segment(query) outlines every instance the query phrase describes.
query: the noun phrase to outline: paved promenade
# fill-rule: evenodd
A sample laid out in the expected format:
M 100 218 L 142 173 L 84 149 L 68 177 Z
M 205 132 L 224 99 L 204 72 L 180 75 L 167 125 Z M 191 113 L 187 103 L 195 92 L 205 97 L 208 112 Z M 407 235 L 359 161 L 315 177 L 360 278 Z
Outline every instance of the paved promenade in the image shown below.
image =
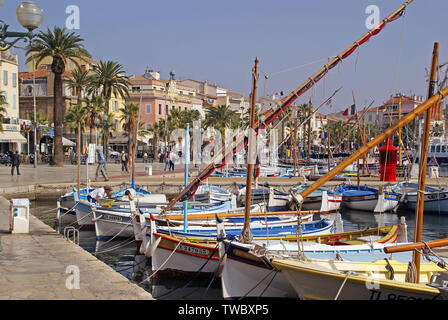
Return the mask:
M 9 201 L 0 196 L 0 300 L 152 300 L 152 296 L 148 293 L 78 246 L 66 240 L 54 230 L 31 215 L 30 228 L 30 234 L 24 235 L 13 235 L 9 233 Z M 77 287 L 79 278 L 79 289 Z

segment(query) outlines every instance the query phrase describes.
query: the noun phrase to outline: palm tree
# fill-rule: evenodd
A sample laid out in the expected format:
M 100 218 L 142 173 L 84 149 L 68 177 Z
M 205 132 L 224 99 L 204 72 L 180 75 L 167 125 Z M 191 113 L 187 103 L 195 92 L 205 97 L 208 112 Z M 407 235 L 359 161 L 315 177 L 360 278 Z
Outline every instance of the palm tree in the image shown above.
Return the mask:
M 26 51 L 28 58 L 26 62 L 36 61 L 36 67 L 47 57 L 52 57 L 52 62 L 51 69 L 55 76 L 54 81 L 54 97 L 53 101 L 54 107 L 53 113 L 54 121 L 54 150 L 53 165 L 63 167 L 64 156 L 62 139 L 63 135 L 63 123 L 65 107 L 63 100 L 63 85 L 62 76 L 65 71 L 67 62 L 71 61 L 79 67 L 78 60 L 85 60 L 86 57 L 90 57 L 89 51 L 85 50 L 82 42 L 84 40 L 73 32 L 67 33 L 65 28 L 54 27 L 53 33 L 49 28 L 46 32 L 41 31 L 31 43 L 27 46 Z
M 76 134 L 77 138 L 76 143 L 77 149 L 76 153 L 77 157 L 77 168 L 78 166 L 77 175 L 78 186 L 77 188 L 78 192 L 78 196 L 80 196 L 80 179 L 81 145 L 81 139 L 82 127 L 87 117 L 86 110 L 81 104 L 79 104 L 72 107 L 69 111 L 65 119 L 66 121 L 66 125 L 70 127 L 75 129 Z
M 72 78 L 66 81 L 67 84 L 70 89 L 74 90 L 76 95 L 78 98 L 78 104 L 82 106 L 82 96 L 83 91 L 87 91 L 92 86 L 93 78 L 90 74 L 89 76 L 89 70 L 76 69 L 71 72 L 72 76 Z
M 115 131 L 115 127 L 116 121 L 113 114 L 111 113 L 105 113 L 102 118 L 101 124 L 102 132 L 104 139 L 104 146 L 105 150 L 108 150 L 109 139 L 111 136 L 111 131 Z M 105 151 L 105 156 L 108 153 Z
M 222 105 L 217 107 L 211 107 L 206 110 L 206 115 L 205 120 L 203 123 L 203 127 L 206 129 L 210 127 L 213 127 L 220 132 L 222 140 L 223 142 L 225 138 L 225 130 L 233 127 L 234 123 L 241 121 L 236 111 L 230 109 L 230 106 Z
M 97 122 L 102 120 L 102 116 L 106 109 L 105 102 L 103 97 L 94 95 L 91 97 L 84 98 L 86 112 L 88 116 L 85 123 L 89 126 L 90 130 L 90 143 L 93 144 L 94 142 L 94 132 L 96 125 L 97 127 Z
M 117 62 L 113 61 L 100 61 L 98 66 L 94 67 L 93 83 L 98 93 L 105 98 L 106 103 L 108 108 L 108 113 L 110 109 L 109 103 L 113 95 L 116 97 L 120 97 L 123 99 L 129 96 L 129 86 L 130 84 L 129 77 L 125 76 L 125 72 L 122 65 Z
M 128 145 L 129 149 L 127 150 L 131 150 L 132 128 L 132 122 L 136 123 L 138 119 L 139 106 L 131 103 L 126 103 L 123 108 L 120 109 L 121 115 L 122 115 L 120 119 L 123 124 L 122 127 L 124 131 L 128 133 Z
M 128 77 L 124 75 L 125 71 L 123 70 L 123 66 L 117 62 L 113 61 L 100 61 L 98 66 L 94 68 L 93 82 L 95 90 L 98 93 L 105 99 L 106 107 L 106 112 L 111 112 L 110 104 L 111 96 L 120 97 L 124 99 L 129 96 L 129 90 L 130 82 Z M 107 158 L 108 151 L 106 147 L 105 154 Z M 104 133 L 108 135 L 108 132 Z
M 70 109 L 69 109 L 67 114 L 65 118 L 65 125 L 69 127 L 74 129 L 77 137 L 77 153 L 80 153 L 81 147 L 81 140 L 80 136 L 82 131 L 82 127 L 85 123 L 87 117 L 87 113 L 85 108 L 82 105 L 79 104 L 75 105 Z
M 43 136 L 43 133 L 48 133 L 50 129 L 46 128 L 42 131 L 40 128 L 41 125 L 46 126 L 48 125 L 48 121 L 46 117 L 41 115 L 38 111 L 36 114 L 36 119 L 34 119 L 34 114 L 29 114 L 29 117 L 32 124 L 30 128 L 36 128 L 36 130 L 35 134 L 37 135 L 36 138 L 37 143 L 39 144 L 39 143 Z M 37 165 L 39 159 L 35 159 Z M 38 148 L 38 146 L 33 147 Z
M 5 119 L 5 115 L 7 114 L 6 108 L 3 106 L 7 104 L 5 94 L 4 96 L 4 92 L 0 92 L 0 123 L 1 124 L 3 123 Z M 0 124 L 0 132 L 1 131 L 3 131 L 3 127 Z

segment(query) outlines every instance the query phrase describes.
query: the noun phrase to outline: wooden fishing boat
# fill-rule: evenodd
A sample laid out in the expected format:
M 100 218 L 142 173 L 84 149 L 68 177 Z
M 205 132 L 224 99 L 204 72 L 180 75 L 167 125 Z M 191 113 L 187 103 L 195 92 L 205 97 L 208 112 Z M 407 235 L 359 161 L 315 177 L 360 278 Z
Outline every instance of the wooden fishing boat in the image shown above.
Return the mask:
M 254 219 L 250 221 L 250 227 L 254 238 L 267 237 L 276 237 L 297 234 L 298 217 L 289 217 L 285 218 L 273 216 L 267 221 L 264 219 Z M 186 232 L 183 227 L 158 227 L 157 230 L 158 233 L 174 235 L 178 237 L 187 238 L 210 238 L 217 237 L 216 225 L 210 226 L 203 226 L 205 225 L 195 226 L 189 225 L 188 229 Z M 321 219 L 323 220 L 305 222 L 301 224 L 303 235 L 310 235 L 329 234 L 333 232 L 334 224 L 334 220 Z M 228 223 L 225 230 L 228 235 L 237 236 L 243 231 L 244 219 L 240 219 L 235 222 Z M 311 219 L 313 216 L 309 216 L 305 219 Z
M 393 211 L 398 207 L 401 195 L 397 193 L 385 191 L 382 194 L 378 189 L 365 186 L 347 185 L 340 185 L 335 191 L 335 192 L 343 195 L 342 200 L 342 205 L 348 208 L 355 210 L 367 211 L 376 213 Z
M 448 214 L 448 190 L 437 188 L 430 187 L 426 186 L 424 194 L 424 209 L 425 213 Z M 393 187 L 394 192 L 402 195 L 400 198 L 400 203 L 405 209 L 414 211 L 416 210 L 418 185 L 414 183 L 404 182 L 398 184 Z
M 88 188 L 80 189 L 80 197 L 78 197 L 77 189 L 73 187 L 73 191 L 65 194 L 58 199 L 57 202 L 58 209 L 57 218 L 61 225 L 77 223 L 78 219 L 80 220 L 79 226 L 93 226 L 91 219 L 85 218 L 82 212 L 77 213 L 76 209 L 76 205 L 79 201 L 83 202 L 88 203 L 87 198 L 89 193 L 96 189 Z M 125 193 L 128 188 L 125 188 L 118 191 L 111 195 L 110 199 L 114 201 L 121 201 L 125 195 Z M 143 199 L 148 196 L 152 197 L 150 192 L 141 188 L 136 188 L 135 191 L 136 191 L 137 199 Z
M 86 201 L 77 201 L 75 207 L 77 222 L 79 226 L 89 226 L 93 227 L 95 223 L 93 215 L 93 207 L 98 210 L 105 207 L 105 206 L 109 208 L 114 207 L 113 210 L 107 210 L 112 214 L 115 210 L 118 212 L 127 212 L 128 216 L 130 214 L 128 202 L 117 202 L 112 199 L 112 201 L 107 201 L 106 204 L 93 204 Z M 167 204 L 165 195 L 160 195 L 153 194 L 147 195 L 141 198 L 136 198 L 136 202 L 137 202 L 142 211 L 155 214 L 159 214 L 162 210 L 162 207 Z M 203 212 L 207 211 L 212 212 L 225 211 L 231 209 L 231 201 L 226 201 L 224 202 L 218 202 L 206 204 L 207 203 L 197 203 L 192 206 L 190 206 L 188 210 L 192 212 Z M 180 213 L 184 209 L 180 206 L 176 206 L 168 213 Z M 76 194 L 74 198 L 77 198 Z
M 146 235 L 140 248 L 140 253 L 152 258 L 152 269 L 161 271 L 170 274 L 170 276 L 179 275 L 185 275 L 198 272 L 201 273 L 214 273 L 219 265 L 219 256 L 215 230 L 215 237 L 204 237 L 204 232 L 196 234 L 192 232 L 188 234 L 179 234 L 179 232 L 174 232 L 171 228 L 171 233 L 166 229 L 162 231 L 155 224 L 155 218 L 150 229 Z M 224 228 L 233 234 L 237 234 L 241 232 L 241 228 L 235 229 L 224 226 Z M 266 228 L 262 229 L 263 234 L 257 234 L 259 237 L 266 236 Z M 316 225 L 311 222 L 307 222 L 311 228 Z M 209 258 L 212 251 L 213 253 L 213 258 Z M 258 228 L 253 228 L 256 232 Z M 309 234 L 312 230 L 307 230 Z M 294 227 L 297 228 L 297 222 Z M 194 226 L 190 229 L 194 230 Z M 272 238 L 279 238 L 278 236 Z
M 319 188 L 306 198 L 302 204 L 302 210 L 318 210 L 322 214 L 326 214 L 338 212 L 340 208 L 342 201 L 342 195 L 332 191 L 330 189 L 321 187 Z M 291 189 L 292 194 L 298 194 L 309 186 L 305 184 L 303 184 Z
M 289 194 L 276 190 L 272 188 L 267 188 L 259 187 L 261 188 L 251 189 L 251 203 L 267 203 L 267 209 L 269 212 L 276 211 L 282 211 L 287 209 L 288 204 L 291 200 Z M 245 206 L 246 198 L 246 187 L 243 187 L 238 191 L 237 200 L 242 206 Z
M 128 206 L 127 208 L 95 208 L 92 212 L 96 235 L 97 240 L 107 240 L 112 238 L 117 239 L 134 237 L 133 221 L 133 216 Z M 190 206 L 188 211 L 189 215 L 188 220 L 190 224 L 198 226 L 214 226 L 210 217 L 214 217 L 218 213 L 230 221 L 232 219 L 237 219 L 245 208 L 227 209 L 224 207 L 213 207 L 201 205 Z M 179 210 L 171 210 L 164 219 L 160 217 L 156 219 L 158 225 L 163 226 L 169 225 L 172 227 L 179 226 L 183 226 L 184 222 L 183 214 L 179 214 L 182 208 L 176 208 Z M 150 208 L 140 208 L 142 214 L 151 214 L 158 215 L 162 209 Z M 261 214 L 263 207 L 262 205 L 253 205 L 252 210 Z M 149 225 L 149 218 L 147 222 Z M 230 222 L 234 224 L 237 222 Z
M 225 264 L 222 271 L 221 280 L 224 298 L 231 299 L 246 297 L 251 298 L 296 298 L 296 293 L 285 277 L 270 263 L 273 258 L 281 258 L 298 259 L 299 255 L 324 259 L 364 259 L 368 260 L 375 256 L 380 259 L 388 257 L 383 251 L 384 247 L 393 246 L 398 242 L 406 242 L 406 227 L 395 225 L 393 226 L 319 236 L 305 237 L 298 244 L 297 237 L 289 236 L 282 239 L 256 240 L 251 244 L 243 244 L 235 240 L 224 239 L 220 243 L 220 254 L 221 258 L 225 256 Z
M 274 259 L 272 263 L 285 277 L 294 289 L 298 298 L 306 300 L 312 299 L 351 300 L 426 300 L 439 299 L 439 290 L 427 286 L 433 274 L 445 270 L 432 263 L 421 264 L 420 284 L 411 283 L 406 281 L 406 276 L 408 272 L 408 263 L 404 263 L 385 259 L 372 262 L 360 262 L 329 260 L 311 260 L 307 261 L 278 259 Z
M 198 189 L 193 199 L 192 200 L 196 202 L 200 202 L 207 203 L 215 202 L 230 201 L 232 197 L 232 194 L 228 191 L 222 188 L 215 186 L 203 185 L 198 188 Z

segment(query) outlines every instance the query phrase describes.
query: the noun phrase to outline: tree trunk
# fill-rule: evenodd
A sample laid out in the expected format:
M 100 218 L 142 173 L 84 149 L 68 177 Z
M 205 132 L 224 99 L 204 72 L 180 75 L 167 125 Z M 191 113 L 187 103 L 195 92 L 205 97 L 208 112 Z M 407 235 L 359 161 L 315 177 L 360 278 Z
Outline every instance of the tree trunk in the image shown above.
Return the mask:
M 62 138 L 63 136 L 63 121 L 64 111 L 63 98 L 63 94 L 62 73 L 55 73 L 54 86 L 54 137 L 53 148 L 54 154 L 52 166 L 63 167 L 64 165 L 64 158 Z
M 94 126 L 91 125 L 90 128 L 90 144 L 93 144 L 94 142 L 94 136 L 93 138 L 94 134 Z

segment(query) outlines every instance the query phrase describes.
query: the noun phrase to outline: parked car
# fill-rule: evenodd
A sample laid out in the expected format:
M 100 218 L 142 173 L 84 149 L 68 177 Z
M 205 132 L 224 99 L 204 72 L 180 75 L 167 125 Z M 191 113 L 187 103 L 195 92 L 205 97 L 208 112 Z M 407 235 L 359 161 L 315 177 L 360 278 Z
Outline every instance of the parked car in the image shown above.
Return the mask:
M 114 159 L 119 159 L 120 155 L 120 153 L 116 151 L 115 151 L 111 148 L 109 148 L 108 151 L 110 157 Z

